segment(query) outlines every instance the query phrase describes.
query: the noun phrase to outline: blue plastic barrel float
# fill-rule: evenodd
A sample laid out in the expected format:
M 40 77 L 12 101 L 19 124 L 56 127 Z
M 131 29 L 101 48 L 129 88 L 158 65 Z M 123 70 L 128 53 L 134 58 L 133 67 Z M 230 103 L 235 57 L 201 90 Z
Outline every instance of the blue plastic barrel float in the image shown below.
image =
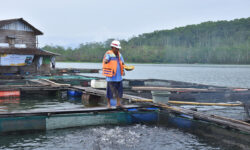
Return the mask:
M 80 91 L 72 90 L 68 90 L 67 93 L 68 96 L 78 97 L 82 96 L 82 92 Z
M 193 125 L 193 120 L 192 116 L 187 115 L 183 114 L 178 115 L 180 116 L 169 116 L 168 119 L 168 123 L 169 123 L 183 129 L 190 129 L 192 128 L 194 124 Z
M 157 110 L 160 108 L 155 108 L 151 107 L 153 108 L 145 108 L 144 107 L 145 111 L 140 111 L 140 109 L 136 108 L 131 108 L 127 109 L 130 114 L 128 119 L 132 122 L 130 123 L 153 123 L 158 121 L 158 114 Z

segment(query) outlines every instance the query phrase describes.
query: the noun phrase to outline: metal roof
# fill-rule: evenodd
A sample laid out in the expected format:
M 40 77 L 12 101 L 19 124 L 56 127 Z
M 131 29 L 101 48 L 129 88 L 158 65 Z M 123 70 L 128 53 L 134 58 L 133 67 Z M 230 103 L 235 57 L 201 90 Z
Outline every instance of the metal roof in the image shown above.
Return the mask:
M 39 30 L 37 29 L 29 23 L 22 18 L 17 18 L 15 19 L 1 20 L 0 21 L 0 27 L 4 26 L 5 25 L 10 24 L 17 21 L 20 21 L 26 24 L 31 27 L 34 31 L 36 35 L 43 35 L 43 33 Z
M 10 48 L 0 47 L 0 54 L 12 54 L 27 55 L 35 55 L 50 56 L 59 56 L 60 54 L 55 53 L 47 51 L 42 49 L 34 48 Z

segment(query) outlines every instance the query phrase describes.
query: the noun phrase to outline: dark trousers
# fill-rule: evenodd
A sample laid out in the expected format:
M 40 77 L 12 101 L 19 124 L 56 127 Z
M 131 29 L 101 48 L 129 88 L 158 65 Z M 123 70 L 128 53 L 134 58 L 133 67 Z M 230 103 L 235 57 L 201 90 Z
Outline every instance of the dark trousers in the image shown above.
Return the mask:
M 118 98 L 116 97 L 122 98 L 123 92 L 123 88 L 122 81 L 118 82 L 107 82 L 107 98 L 111 99 L 112 98 Z

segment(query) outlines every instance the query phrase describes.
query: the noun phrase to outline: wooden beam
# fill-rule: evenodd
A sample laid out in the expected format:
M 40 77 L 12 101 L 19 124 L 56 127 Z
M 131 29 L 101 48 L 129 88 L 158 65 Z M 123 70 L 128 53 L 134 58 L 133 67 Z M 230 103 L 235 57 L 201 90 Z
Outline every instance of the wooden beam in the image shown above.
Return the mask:
M 189 92 L 216 92 L 216 90 L 203 89 L 193 88 L 180 88 L 164 87 L 157 87 L 141 86 L 135 86 L 130 89 L 134 90 L 147 91 L 167 91 L 174 92 L 178 91 Z
M 0 113 L 0 118 L 3 117 L 10 117 L 27 116 L 50 116 L 54 114 L 60 114 L 81 113 L 85 113 L 102 112 L 120 111 L 122 110 L 119 108 L 113 107 L 109 108 L 105 107 L 93 107 L 89 108 L 80 108 L 72 110 L 60 110 L 44 111 L 36 112 L 32 111 L 18 112 L 6 112 Z M 148 106 L 132 105 L 125 105 L 124 104 L 123 109 L 138 108 L 145 108 L 150 107 L 152 106 Z
M 47 79 L 38 79 L 45 82 L 46 82 L 52 86 L 57 86 L 61 87 L 64 86 L 68 87 L 71 85 L 69 84 L 60 84 Z
M 79 90 L 81 90 L 87 93 L 93 94 L 101 96 L 105 96 L 106 94 L 106 90 L 95 89 L 90 87 L 73 86 L 72 86 L 72 89 Z M 124 93 L 122 99 L 131 100 L 135 99 L 139 100 L 138 99 L 144 100 L 146 99 L 141 97 L 125 94 Z M 150 100 L 149 98 L 148 100 Z
M 101 69 L 89 69 L 75 68 L 56 68 L 56 71 L 60 73 L 99 73 L 99 70 Z
M 170 104 L 185 105 L 195 105 L 210 106 L 243 106 L 243 103 L 209 103 L 195 102 L 180 101 L 173 101 L 169 100 L 168 103 Z

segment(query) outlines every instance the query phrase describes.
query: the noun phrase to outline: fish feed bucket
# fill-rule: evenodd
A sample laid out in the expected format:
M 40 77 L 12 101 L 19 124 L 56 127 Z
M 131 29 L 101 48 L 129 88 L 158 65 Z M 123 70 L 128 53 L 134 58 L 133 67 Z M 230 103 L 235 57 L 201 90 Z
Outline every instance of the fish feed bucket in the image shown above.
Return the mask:
M 166 91 L 151 91 L 152 96 L 153 98 L 153 102 L 156 103 L 168 103 L 169 97 L 171 93 L 172 92 Z

